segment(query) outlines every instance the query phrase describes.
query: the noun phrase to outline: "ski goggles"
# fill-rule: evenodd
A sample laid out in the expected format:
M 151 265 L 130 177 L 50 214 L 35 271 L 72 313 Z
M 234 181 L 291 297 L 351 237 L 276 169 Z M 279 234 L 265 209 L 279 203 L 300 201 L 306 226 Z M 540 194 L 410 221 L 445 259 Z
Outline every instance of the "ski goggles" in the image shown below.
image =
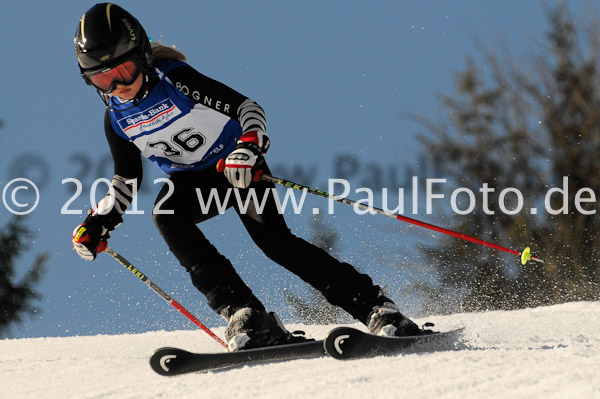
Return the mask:
M 82 75 L 87 83 L 94 86 L 98 89 L 104 92 L 109 93 L 115 89 L 117 84 L 130 85 L 137 79 L 141 71 L 139 64 L 133 60 L 127 60 L 113 67 L 94 70 L 84 71 Z

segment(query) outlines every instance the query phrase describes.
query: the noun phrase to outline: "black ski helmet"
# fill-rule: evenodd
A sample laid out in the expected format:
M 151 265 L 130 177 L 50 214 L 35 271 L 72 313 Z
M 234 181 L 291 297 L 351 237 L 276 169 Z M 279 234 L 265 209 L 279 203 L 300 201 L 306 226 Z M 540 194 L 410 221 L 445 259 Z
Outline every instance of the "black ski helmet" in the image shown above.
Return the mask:
M 118 5 L 110 3 L 99 3 L 90 8 L 82 17 L 77 27 L 74 43 L 79 66 L 83 77 L 87 84 L 92 85 L 89 79 L 83 72 L 110 68 L 117 65 L 125 60 L 133 58 L 139 63 L 143 72 L 147 73 L 151 70 L 152 60 L 150 42 L 144 29 L 137 19 Z

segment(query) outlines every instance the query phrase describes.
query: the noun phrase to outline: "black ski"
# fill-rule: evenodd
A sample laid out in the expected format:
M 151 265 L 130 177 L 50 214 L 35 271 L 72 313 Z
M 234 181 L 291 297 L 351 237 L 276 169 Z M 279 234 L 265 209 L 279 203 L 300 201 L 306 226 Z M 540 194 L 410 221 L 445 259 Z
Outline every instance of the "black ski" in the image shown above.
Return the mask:
M 230 352 L 208 353 L 194 353 L 182 349 L 166 347 L 156 350 L 150 359 L 150 364 L 153 370 L 162 376 L 171 376 L 194 372 L 205 372 L 273 361 L 280 361 L 324 356 L 328 354 L 337 359 L 349 359 L 393 354 L 408 350 L 415 351 L 429 351 L 442 349 L 456 342 L 464 328 L 454 330 L 446 332 L 438 332 L 416 336 L 391 338 L 372 335 L 350 327 L 340 327 L 332 330 L 327 336 L 325 340 L 313 341 Z
M 180 349 L 167 347 L 156 350 L 150 359 L 150 364 L 153 370 L 162 376 L 171 376 L 194 372 L 203 372 L 271 361 L 276 361 L 325 356 L 325 352 L 322 339 L 318 341 L 310 341 L 298 343 L 230 352 L 212 353 L 193 353 Z
M 462 333 L 464 328 L 453 330 L 446 332 L 435 332 L 416 336 L 400 337 L 385 337 L 369 334 L 350 327 L 340 327 L 332 330 L 327 336 L 324 343 L 325 349 L 328 355 L 340 360 L 387 355 L 409 350 L 418 351 L 427 351 L 443 349 L 449 345 L 454 344 Z

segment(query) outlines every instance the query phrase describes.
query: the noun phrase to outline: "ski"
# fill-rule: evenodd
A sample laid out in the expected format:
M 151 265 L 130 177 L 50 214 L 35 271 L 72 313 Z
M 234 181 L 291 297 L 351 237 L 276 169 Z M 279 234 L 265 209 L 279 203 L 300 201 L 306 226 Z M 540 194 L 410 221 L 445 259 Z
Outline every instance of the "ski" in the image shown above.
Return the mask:
M 446 332 L 437 332 L 415 336 L 403 337 L 382 337 L 366 333 L 352 327 L 339 327 L 330 331 L 325 340 L 314 340 L 298 343 L 230 352 L 206 353 L 196 353 L 177 348 L 167 347 L 157 349 L 150 358 L 151 368 L 157 373 L 164 376 L 172 376 L 195 372 L 206 372 L 268 362 L 317 357 L 329 355 L 336 359 L 351 359 L 387 355 L 410 350 L 415 352 L 437 350 L 446 348 L 455 343 L 465 328 L 456 329 Z
M 393 354 L 404 351 L 410 350 L 415 352 L 420 351 L 429 351 L 447 348 L 456 342 L 464 330 L 464 328 L 457 329 L 446 332 L 435 332 L 416 336 L 398 337 L 386 337 L 369 334 L 354 328 L 348 327 L 340 327 L 332 330 L 325 339 L 324 346 L 327 354 L 334 358 L 342 360 L 370 357 Z
M 168 347 L 157 349 L 150 358 L 151 368 L 157 373 L 164 376 L 171 376 L 194 372 L 204 372 L 272 361 L 279 361 L 324 356 L 326 355 L 322 340 L 316 341 L 312 340 L 304 342 L 230 352 L 212 353 L 194 353 L 181 349 Z

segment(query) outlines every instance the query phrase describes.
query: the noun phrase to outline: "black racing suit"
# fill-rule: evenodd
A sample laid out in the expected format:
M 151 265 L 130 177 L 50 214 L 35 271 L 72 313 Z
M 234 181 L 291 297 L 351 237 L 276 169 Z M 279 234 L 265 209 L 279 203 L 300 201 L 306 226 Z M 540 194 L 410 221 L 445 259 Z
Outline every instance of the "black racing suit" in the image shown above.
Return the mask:
M 218 173 L 213 164 L 196 170 L 178 170 L 170 173 L 170 180 L 173 184 L 174 191 L 168 196 L 169 185 L 165 184 L 156 198 L 155 205 L 160 203 L 160 209 L 174 211 L 170 213 L 153 213 L 153 219 L 160 233 L 173 253 L 190 274 L 193 284 L 206 296 L 209 306 L 226 318 L 242 307 L 265 308 L 241 279 L 228 259 L 215 248 L 196 225 L 219 214 L 216 201 L 206 213 L 202 211 L 196 189 L 200 190 L 204 199 L 210 198 L 211 190 L 216 189 L 220 199 L 226 198 L 227 189 L 234 190 L 222 173 Z M 257 206 L 252 199 L 246 212 L 241 212 L 233 192 L 229 196 L 228 208 L 234 208 L 256 245 L 271 259 L 295 274 L 321 292 L 330 303 L 341 307 L 357 319 L 366 324 L 368 316 L 373 307 L 391 301 L 382 295 L 379 286 L 374 285 L 370 277 L 360 273 L 351 265 L 338 261 L 323 250 L 292 234 L 279 211 L 271 190 L 275 185 L 262 181 L 252 183 L 249 189 L 239 190 L 243 204 L 250 190 L 255 190 L 259 201 L 267 194 L 267 201 L 262 212 L 257 212 Z M 240 122 L 244 128 L 252 124 L 252 118 L 259 119 L 265 115 L 256 103 L 251 102 L 258 113 L 242 121 L 236 111 L 241 104 L 248 103 L 248 98 L 226 86 L 199 73 L 187 64 L 171 69 L 166 75 L 175 86 L 192 101 L 216 109 L 216 102 L 205 100 L 215 98 L 222 99 L 218 111 L 224 113 L 223 103 L 229 104 L 227 116 Z M 142 170 L 140 148 L 116 132 L 110 117 L 111 108 L 107 108 L 105 116 L 105 131 L 114 162 L 115 177 L 121 177 L 112 184 L 121 195 L 120 210 L 122 214 L 131 200 L 121 182 L 115 186 L 115 182 L 137 179 L 137 187 L 141 186 Z M 266 163 L 262 169 L 269 174 Z M 225 158 L 228 153 L 221 153 L 220 157 Z M 203 93 L 196 97 L 191 93 Z

